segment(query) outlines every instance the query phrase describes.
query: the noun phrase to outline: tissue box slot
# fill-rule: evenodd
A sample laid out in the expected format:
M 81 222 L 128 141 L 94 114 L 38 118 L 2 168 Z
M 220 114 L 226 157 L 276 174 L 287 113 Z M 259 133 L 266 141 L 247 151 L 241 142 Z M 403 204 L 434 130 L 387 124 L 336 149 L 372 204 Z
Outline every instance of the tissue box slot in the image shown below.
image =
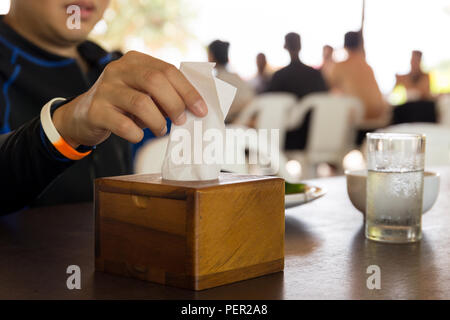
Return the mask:
M 145 227 L 155 230 L 183 236 L 186 234 L 186 201 L 182 200 L 177 200 L 148 196 L 102 192 L 99 198 L 99 205 L 104 209 L 102 217 L 104 217 L 138 226 Z

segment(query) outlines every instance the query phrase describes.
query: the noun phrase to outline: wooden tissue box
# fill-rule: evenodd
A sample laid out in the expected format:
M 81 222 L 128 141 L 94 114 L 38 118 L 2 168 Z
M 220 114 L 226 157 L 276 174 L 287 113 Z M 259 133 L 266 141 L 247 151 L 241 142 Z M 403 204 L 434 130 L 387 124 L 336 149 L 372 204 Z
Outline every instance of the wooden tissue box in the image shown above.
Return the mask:
M 201 290 L 242 280 L 282 271 L 284 267 L 284 179 L 259 176 L 227 174 L 223 173 L 216 181 L 189 182 L 164 181 L 159 174 L 133 175 L 96 179 L 95 184 L 95 244 L 96 270 L 114 274 L 132 277 L 177 287 Z

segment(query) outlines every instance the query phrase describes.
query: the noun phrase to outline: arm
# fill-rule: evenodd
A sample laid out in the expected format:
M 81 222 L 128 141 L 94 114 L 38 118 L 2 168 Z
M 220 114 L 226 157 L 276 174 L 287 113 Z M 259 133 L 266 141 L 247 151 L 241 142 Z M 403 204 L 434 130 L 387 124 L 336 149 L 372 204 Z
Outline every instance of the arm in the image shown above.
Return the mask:
M 207 114 L 207 107 L 200 95 L 179 70 L 168 63 L 138 52 L 130 52 L 118 60 L 110 63 L 94 85 L 85 93 L 57 108 L 50 118 L 59 140 L 55 143 L 54 135 L 47 137 L 41 128 L 40 118 L 36 118 L 5 137 L 0 138 L 3 143 L 0 147 L 0 187 L 1 191 L 0 213 L 11 212 L 31 203 L 57 176 L 74 162 L 60 156 L 74 154 L 79 146 L 95 146 L 106 140 L 113 133 L 133 143 L 139 142 L 143 136 L 142 128 L 148 127 L 157 136 L 162 136 L 167 132 L 165 115 L 167 114 L 175 124 L 180 125 L 186 121 L 186 108 L 201 118 Z
M 419 89 L 421 92 L 422 98 L 427 100 L 432 98 L 431 91 L 430 80 L 430 76 L 427 72 L 423 77 L 423 81 L 420 82 L 420 89 Z
M 35 118 L 9 134 L 0 135 L 0 190 L 0 215 L 22 209 L 40 194 L 50 182 L 54 179 L 67 168 L 71 166 L 73 162 L 59 154 L 53 146 L 48 141 L 44 134 L 43 136 L 39 118 Z
M 394 90 L 397 86 L 404 86 L 405 88 L 406 84 L 406 76 L 404 75 L 397 74 L 395 75 L 396 81 L 394 86 Z
M 338 90 L 338 68 L 339 70 L 338 64 L 334 63 L 330 68 L 327 79 L 328 86 L 330 90 Z

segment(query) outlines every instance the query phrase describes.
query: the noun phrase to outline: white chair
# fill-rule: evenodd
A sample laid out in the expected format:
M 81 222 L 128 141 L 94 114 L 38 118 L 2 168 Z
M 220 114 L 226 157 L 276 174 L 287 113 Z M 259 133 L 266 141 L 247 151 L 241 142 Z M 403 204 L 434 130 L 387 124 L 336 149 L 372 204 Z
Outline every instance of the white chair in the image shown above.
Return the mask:
M 278 175 L 288 180 L 296 179 L 285 169 L 288 158 L 282 150 L 284 143 L 286 130 L 294 127 L 303 121 L 303 117 L 307 110 L 314 108 L 314 113 L 308 137 L 308 148 L 306 153 L 301 152 L 301 156 L 306 160 L 307 164 L 315 165 L 321 162 L 330 162 L 339 165 L 345 152 L 349 149 L 354 139 L 352 122 L 358 122 L 362 117 L 362 107 L 357 99 L 341 96 L 333 96 L 326 94 L 316 94 L 308 96 L 297 105 L 295 95 L 281 93 L 272 93 L 259 96 L 243 111 L 234 124 L 226 128 L 247 128 L 242 125 L 248 123 L 256 115 L 256 129 L 279 129 L 279 152 L 278 166 L 274 168 L 273 163 L 270 164 L 271 168 L 265 168 L 268 174 L 278 173 Z M 152 140 L 141 148 L 136 156 L 135 169 L 136 173 L 153 173 L 160 172 L 167 144 L 168 137 Z M 227 164 L 221 168 L 231 172 L 248 173 L 249 169 L 248 165 L 233 165 Z M 254 152 L 257 147 L 247 142 L 245 148 L 236 152 L 244 153 L 247 148 Z M 305 161 L 299 162 L 306 168 Z
M 302 151 L 292 151 L 286 153 L 287 158 L 299 161 L 302 165 L 306 177 L 313 177 L 317 165 L 324 162 L 333 164 L 339 168 L 342 168 L 342 160 L 346 153 L 353 148 L 356 135 L 356 128 L 362 120 L 364 115 L 364 109 L 360 100 L 354 97 L 324 93 L 314 93 L 303 98 L 293 109 L 289 117 L 288 128 L 291 129 L 303 122 L 303 118 L 309 110 L 313 109 L 308 135 L 306 150 Z
M 377 130 L 377 132 L 409 133 L 417 133 L 426 135 L 425 160 L 425 166 L 439 166 L 450 165 L 450 128 L 442 125 L 427 123 L 406 123 L 388 127 L 383 129 Z
M 295 104 L 298 98 L 294 95 L 289 93 L 264 93 L 254 98 L 250 104 L 243 110 L 234 123 L 233 124 L 247 126 L 253 117 L 257 116 L 255 127 L 258 129 L 280 129 L 280 146 L 284 146 L 286 127 L 290 110 Z
M 256 116 L 255 129 L 279 129 L 279 136 L 278 163 L 271 163 L 270 168 L 266 168 L 266 174 L 277 174 L 285 179 L 292 180 L 286 168 L 287 160 L 282 150 L 284 144 L 291 111 L 297 102 L 297 97 L 293 94 L 287 93 L 276 92 L 272 93 L 265 93 L 255 97 L 251 103 L 243 110 L 234 123 L 235 125 L 242 126 L 248 125 Z M 246 147 L 250 149 L 250 151 L 256 151 L 257 146 L 247 145 Z
M 450 94 L 446 94 L 441 96 L 437 99 L 437 100 L 436 104 L 437 108 L 439 123 L 447 127 L 450 127 Z

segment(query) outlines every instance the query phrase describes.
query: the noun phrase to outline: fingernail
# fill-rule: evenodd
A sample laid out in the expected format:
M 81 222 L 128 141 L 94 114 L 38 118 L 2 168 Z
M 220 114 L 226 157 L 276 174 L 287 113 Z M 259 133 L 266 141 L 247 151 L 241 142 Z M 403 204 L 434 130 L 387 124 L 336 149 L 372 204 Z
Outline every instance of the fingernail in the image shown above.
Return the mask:
M 198 100 L 193 106 L 197 113 L 201 116 L 205 116 L 207 113 L 208 112 L 207 107 L 204 101 L 202 100 Z
M 186 121 L 186 114 L 184 111 L 181 115 L 180 113 L 180 117 L 179 115 L 178 118 L 173 122 L 177 125 L 181 125 L 185 123 L 184 122 Z
M 163 130 L 161 130 L 160 134 L 158 135 L 163 136 L 167 133 L 167 126 L 165 126 Z

